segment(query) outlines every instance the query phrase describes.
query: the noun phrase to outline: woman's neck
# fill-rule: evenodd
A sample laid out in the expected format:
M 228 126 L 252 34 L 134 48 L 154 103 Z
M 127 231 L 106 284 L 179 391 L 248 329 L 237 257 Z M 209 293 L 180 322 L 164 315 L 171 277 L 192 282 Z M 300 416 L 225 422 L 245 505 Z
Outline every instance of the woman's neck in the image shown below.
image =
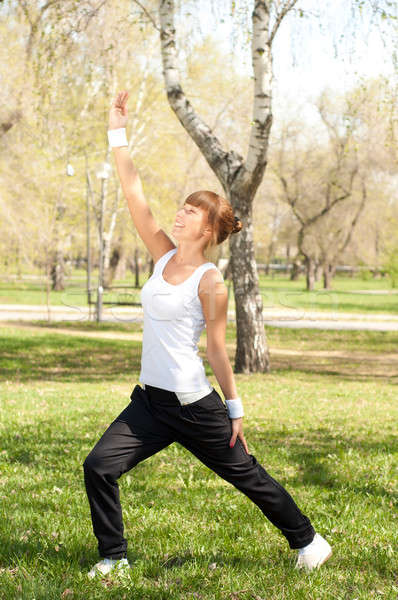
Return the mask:
M 196 249 L 191 246 L 184 246 L 180 244 L 177 248 L 177 250 L 173 258 L 175 264 L 180 265 L 189 265 L 198 266 L 202 264 L 207 261 L 206 258 L 200 250 Z

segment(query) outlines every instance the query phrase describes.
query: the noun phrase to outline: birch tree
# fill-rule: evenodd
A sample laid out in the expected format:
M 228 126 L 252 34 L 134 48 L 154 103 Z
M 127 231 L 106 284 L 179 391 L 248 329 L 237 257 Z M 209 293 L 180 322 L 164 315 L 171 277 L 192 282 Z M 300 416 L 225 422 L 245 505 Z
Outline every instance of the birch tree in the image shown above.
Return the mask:
M 258 274 L 254 254 L 252 213 L 254 197 L 263 177 L 267 163 L 267 153 L 272 120 L 272 44 L 282 21 L 298 0 L 276 2 L 255 0 L 252 14 L 252 62 L 254 78 L 254 88 L 249 146 L 246 159 L 235 151 L 225 149 L 209 127 L 195 111 L 182 88 L 179 75 L 174 22 L 175 0 L 160 0 L 159 5 L 161 53 L 166 91 L 169 103 L 182 125 L 197 145 L 221 184 L 227 198 L 233 207 L 235 215 L 242 221 L 243 227 L 239 235 L 230 236 L 231 268 L 236 309 L 237 343 L 234 368 L 235 372 L 268 372 L 270 368 L 269 357 L 262 312 L 263 306 L 258 286 Z

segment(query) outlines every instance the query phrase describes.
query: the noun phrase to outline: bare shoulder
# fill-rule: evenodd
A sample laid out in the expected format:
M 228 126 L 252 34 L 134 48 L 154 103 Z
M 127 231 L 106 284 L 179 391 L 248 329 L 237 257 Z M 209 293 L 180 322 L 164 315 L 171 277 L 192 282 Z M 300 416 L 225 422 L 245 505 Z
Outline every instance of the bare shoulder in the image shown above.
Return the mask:
M 198 289 L 198 295 L 204 297 L 202 296 L 207 295 L 212 291 L 214 291 L 221 295 L 227 291 L 227 287 L 224 281 L 224 279 L 220 271 L 216 268 L 212 268 L 205 271 L 201 278 Z
M 208 357 L 213 351 L 217 351 L 225 346 L 225 342 L 228 302 L 228 290 L 221 273 L 218 269 L 213 268 L 206 271 L 201 279 L 198 293 L 206 325 L 207 353 Z

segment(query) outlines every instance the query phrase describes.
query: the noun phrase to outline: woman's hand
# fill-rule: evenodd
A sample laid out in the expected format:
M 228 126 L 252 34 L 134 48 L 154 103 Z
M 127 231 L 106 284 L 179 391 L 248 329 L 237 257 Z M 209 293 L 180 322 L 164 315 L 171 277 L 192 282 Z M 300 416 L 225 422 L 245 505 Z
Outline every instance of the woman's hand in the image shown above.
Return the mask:
M 128 92 L 124 91 L 118 93 L 111 106 L 109 114 L 109 130 L 114 129 L 125 128 L 127 124 L 127 108 Z
M 246 441 L 244 437 L 243 430 L 243 418 L 241 417 L 239 418 L 231 419 L 232 425 L 232 436 L 230 442 L 230 447 L 233 447 L 235 444 L 237 436 L 242 442 L 247 453 L 248 455 L 249 453 Z

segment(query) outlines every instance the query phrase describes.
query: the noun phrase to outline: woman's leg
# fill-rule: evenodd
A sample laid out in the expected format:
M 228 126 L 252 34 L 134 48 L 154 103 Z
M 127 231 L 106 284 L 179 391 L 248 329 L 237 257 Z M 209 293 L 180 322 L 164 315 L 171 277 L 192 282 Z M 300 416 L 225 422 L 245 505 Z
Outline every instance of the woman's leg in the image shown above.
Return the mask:
M 313 540 L 315 533 L 310 521 L 299 509 L 290 495 L 276 480 L 271 477 L 253 455 L 247 454 L 242 443 L 238 437 L 233 448 L 228 447 L 232 432 L 231 423 L 225 406 L 216 390 L 211 394 L 202 399 L 182 407 L 182 425 L 179 429 L 181 434 L 175 439 L 213 471 L 232 484 L 254 502 L 268 519 L 283 533 L 292 549 L 300 548 L 308 544 Z
M 150 408 L 146 394 L 139 385 L 136 385 L 131 395 L 131 402 L 107 429 L 83 463 L 86 490 L 89 502 L 94 533 L 98 540 L 98 549 L 101 557 L 118 559 L 126 557 L 127 541 L 123 535 L 123 524 L 117 479 L 141 461 L 153 455 L 170 444 L 174 441 L 167 427 L 155 419 Z

